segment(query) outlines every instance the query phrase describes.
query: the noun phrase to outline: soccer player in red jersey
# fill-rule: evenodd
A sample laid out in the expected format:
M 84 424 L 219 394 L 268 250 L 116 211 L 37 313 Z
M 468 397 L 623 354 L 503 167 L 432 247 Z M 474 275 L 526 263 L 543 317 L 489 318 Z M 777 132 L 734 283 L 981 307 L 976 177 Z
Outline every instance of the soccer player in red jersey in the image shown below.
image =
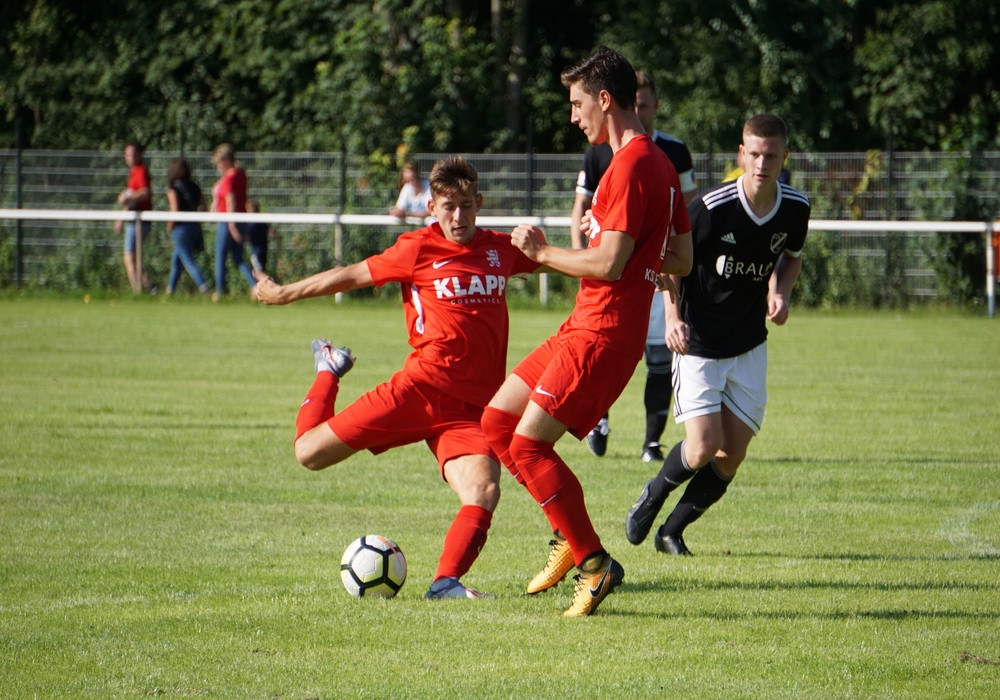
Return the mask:
M 493 512 L 499 500 L 499 465 L 485 438 L 479 421 L 484 407 L 504 380 L 509 325 L 505 293 L 509 277 L 533 271 L 540 266 L 511 244 L 508 234 L 476 227 L 476 216 L 482 204 L 477 172 L 461 157 L 438 161 L 431 171 L 430 215 L 439 220 L 423 229 L 403 234 L 385 251 L 353 265 L 334 268 L 283 287 L 264 274 L 258 274 L 257 297 L 266 304 L 281 304 L 395 281 L 402 284 L 405 319 L 413 352 L 405 360 L 403 369 L 341 411 L 334 410 L 339 382 L 355 361 L 348 348 L 337 348 L 323 338 L 313 342 L 317 373 L 296 418 L 295 454 L 300 464 L 317 471 L 342 461 L 365 448 L 377 454 L 399 445 L 425 440 L 438 461 L 443 478 L 458 496 L 462 505 L 445 538 L 438 568 L 426 598 L 477 598 L 485 595 L 463 585 L 459 579 L 469 571 L 485 543 Z
M 634 69 L 621 54 L 602 47 L 582 64 L 562 72 L 562 80 L 569 90 L 571 121 L 585 133 L 591 145 L 608 141 L 615 155 L 600 181 L 589 220 L 585 222 L 590 246 L 583 250 L 549 246 L 541 229 L 521 224 L 512 233 L 512 243 L 543 266 L 582 279 L 574 310 L 555 335 L 530 354 L 513 371 L 483 413 L 483 427 L 491 446 L 518 481 L 523 484 L 543 509 L 555 534 L 546 567 L 527 586 L 530 594 L 554 587 L 575 564 L 579 569 L 572 605 L 564 614 L 569 617 L 589 615 L 624 578 L 623 568 L 605 551 L 587 513 L 582 486 L 553 446 L 567 431 L 582 440 L 625 388 L 644 350 L 649 304 L 663 273 L 686 275 L 692 264 L 690 228 L 678 176 L 666 155 L 646 135 L 633 107 L 638 84 Z

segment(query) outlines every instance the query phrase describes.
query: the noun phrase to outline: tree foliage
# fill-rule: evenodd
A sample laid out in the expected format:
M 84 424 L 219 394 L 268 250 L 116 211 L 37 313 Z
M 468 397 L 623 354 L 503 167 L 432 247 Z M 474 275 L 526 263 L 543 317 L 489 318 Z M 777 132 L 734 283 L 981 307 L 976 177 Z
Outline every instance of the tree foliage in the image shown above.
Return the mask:
M 124 140 L 137 139 L 152 147 L 207 149 L 228 140 L 242 150 L 350 150 L 386 162 L 407 151 L 460 152 L 522 150 L 529 145 L 545 152 L 580 151 L 584 140 L 572 125 L 558 73 L 602 43 L 617 48 L 658 79 L 663 125 L 701 151 L 733 149 L 745 116 L 761 110 L 780 112 L 790 124 L 796 150 L 855 150 L 881 147 L 890 134 L 897 149 L 973 150 L 1000 147 L 1000 8 L 994 0 L 914 0 L 910 2 L 841 0 L 588 0 L 368 0 L 166 0 L 144 3 L 128 1 L 25 0 L 2 5 L 0 20 L 0 144 L 13 146 L 16 118 L 21 115 L 30 146 L 54 148 L 118 148 Z

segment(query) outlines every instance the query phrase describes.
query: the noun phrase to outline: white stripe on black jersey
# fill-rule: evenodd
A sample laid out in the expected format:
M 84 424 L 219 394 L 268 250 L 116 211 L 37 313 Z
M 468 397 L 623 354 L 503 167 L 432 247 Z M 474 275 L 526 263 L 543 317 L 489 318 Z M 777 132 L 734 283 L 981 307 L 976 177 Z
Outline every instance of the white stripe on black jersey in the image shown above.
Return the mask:
M 799 255 L 804 244 L 811 208 L 807 197 L 790 186 L 779 183 L 778 197 L 775 207 L 764 217 L 755 216 L 747 203 L 741 178 L 706 192 L 689 204 L 694 252 L 693 271 L 682 281 L 680 303 L 682 316 L 691 328 L 689 352 L 694 355 L 712 358 L 732 357 L 743 353 L 765 341 L 767 336 L 766 324 L 768 280 L 781 254 Z

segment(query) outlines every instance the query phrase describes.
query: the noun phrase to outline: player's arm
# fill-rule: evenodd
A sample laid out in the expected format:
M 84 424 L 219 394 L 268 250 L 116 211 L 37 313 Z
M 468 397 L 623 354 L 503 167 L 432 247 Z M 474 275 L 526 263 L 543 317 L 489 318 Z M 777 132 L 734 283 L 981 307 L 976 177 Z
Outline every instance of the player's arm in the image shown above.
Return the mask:
M 691 232 L 687 231 L 682 233 L 675 233 L 670 236 L 663 263 L 662 272 L 670 275 L 685 276 L 690 273 L 693 266 L 693 244 Z
M 179 211 L 179 202 L 176 190 L 172 188 L 167 188 L 166 194 L 170 211 Z M 166 229 L 169 234 L 172 230 L 174 226 L 174 221 L 166 221 Z
M 624 232 L 610 230 L 602 232 L 600 245 L 581 250 L 561 248 L 547 244 L 544 232 L 540 228 L 522 223 L 514 229 L 511 235 L 512 243 L 529 257 L 549 269 L 577 278 L 613 281 L 619 279 L 633 250 L 635 241 Z
M 690 334 L 689 326 L 682 320 L 679 304 L 679 292 L 682 282 L 682 277 L 678 275 L 668 275 L 669 283 L 673 286 L 675 293 L 663 292 L 665 327 L 665 342 L 669 349 L 675 353 L 686 354 L 688 350 L 688 342 Z
M 147 186 L 137 190 L 126 189 L 119 195 L 118 202 L 123 205 L 126 209 L 131 209 L 137 207 L 141 203 L 148 200 L 151 195 L 151 189 Z
M 769 280 L 768 287 L 768 319 L 778 325 L 783 325 L 787 320 L 789 312 L 789 304 L 791 293 L 800 271 L 802 263 L 800 255 L 794 255 L 784 250 Z
M 582 222 L 584 215 L 592 200 L 592 195 L 577 192 L 571 214 L 571 246 L 575 249 L 586 249 L 588 244 L 587 236 L 583 231 L 582 226 Z
M 370 286 L 374 284 L 367 262 L 363 261 L 344 267 L 336 267 L 287 285 L 279 285 L 268 275 L 260 274 L 255 290 L 256 296 L 261 302 L 271 305 L 283 305 L 304 299 L 325 296 Z

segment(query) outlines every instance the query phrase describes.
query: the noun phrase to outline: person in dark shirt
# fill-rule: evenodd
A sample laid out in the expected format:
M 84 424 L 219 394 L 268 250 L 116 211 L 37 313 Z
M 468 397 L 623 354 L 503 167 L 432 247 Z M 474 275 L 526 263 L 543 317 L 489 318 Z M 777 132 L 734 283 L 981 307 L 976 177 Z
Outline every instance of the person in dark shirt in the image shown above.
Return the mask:
M 766 320 L 782 326 L 788 318 L 790 294 L 801 268 L 801 254 L 808 227 L 811 206 L 806 196 L 777 179 L 788 153 L 786 125 L 776 114 L 757 114 L 745 123 L 738 158 L 744 175 L 708 191 L 689 205 L 695 263 L 689 276 L 672 280 L 679 291 L 677 303 L 666 303 L 666 341 L 674 355 L 674 416 L 685 427 L 686 439 L 676 444 L 665 458 L 657 475 L 648 481 L 626 518 L 626 536 L 633 545 L 643 543 L 670 491 L 690 479 L 686 491 L 653 540 L 656 550 L 666 554 L 690 555 L 681 533 L 724 495 L 762 423 L 766 401 L 767 337 Z

